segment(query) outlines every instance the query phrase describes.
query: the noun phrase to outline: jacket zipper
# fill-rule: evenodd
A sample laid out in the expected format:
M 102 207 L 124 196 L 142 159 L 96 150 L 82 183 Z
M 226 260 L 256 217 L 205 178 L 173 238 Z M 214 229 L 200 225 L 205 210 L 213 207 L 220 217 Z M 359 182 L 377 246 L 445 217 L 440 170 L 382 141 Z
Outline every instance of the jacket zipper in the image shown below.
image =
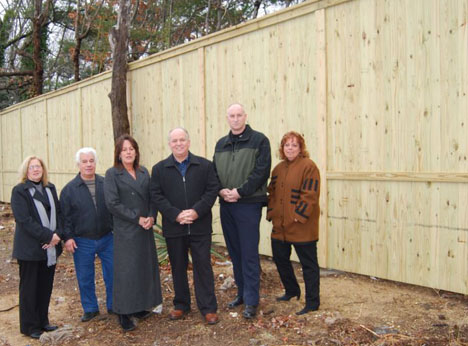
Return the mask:
M 187 194 L 186 185 L 185 176 L 181 177 L 183 178 L 184 194 L 185 199 L 186 203 L 186 207 L 188 210 L 188 203 Z M 188 228 L 188 235 L 190 235 L 190 224 L 187 224 Z M 188 167 L 187 168 L 188 170 Z
M 232 160 L 234 163 L 235 159 L 235 151 L 236 143 L 235 141 L 232 145 Z

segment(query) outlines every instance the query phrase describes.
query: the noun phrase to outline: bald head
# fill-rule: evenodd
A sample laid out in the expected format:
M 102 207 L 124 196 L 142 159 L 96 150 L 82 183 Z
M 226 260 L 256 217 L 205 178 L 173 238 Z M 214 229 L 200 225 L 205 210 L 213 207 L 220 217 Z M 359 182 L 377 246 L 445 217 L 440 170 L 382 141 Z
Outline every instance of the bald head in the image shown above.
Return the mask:
M 227 120 L 230 127 L 232 133 L 236 135 L 241 133 L 245 130 L 247 118 L 247 114 L 245 112 L 243 105 L 239 103 L 233 103 L 228 107 L 227 112 Z

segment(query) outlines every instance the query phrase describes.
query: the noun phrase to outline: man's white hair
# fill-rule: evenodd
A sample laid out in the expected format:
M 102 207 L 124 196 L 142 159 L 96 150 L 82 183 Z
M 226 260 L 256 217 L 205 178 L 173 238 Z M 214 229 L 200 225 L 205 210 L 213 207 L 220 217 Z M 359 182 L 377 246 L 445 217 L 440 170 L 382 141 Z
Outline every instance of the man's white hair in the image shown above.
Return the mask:
M 95 162 L 97 163 L 97 155 L 95 149 L 91 147 L 83 147 L 76 152 L 75 159 L 77 164 L 81 163 L 80 162 L 80 158 L 81 154 L 89 154 L 89 153 L 93 154 Z
M 190 140 L 189 134 L 187 130 L 185 128 L 181 127 L 176 127 L 172 129 L 168 132 L 168 142 L 170 142 L 171 138 L 171 136 L 172 132 L 179 129 L 180 130 L 184 131 L 186 135 L 186 139 L 189 140 Z

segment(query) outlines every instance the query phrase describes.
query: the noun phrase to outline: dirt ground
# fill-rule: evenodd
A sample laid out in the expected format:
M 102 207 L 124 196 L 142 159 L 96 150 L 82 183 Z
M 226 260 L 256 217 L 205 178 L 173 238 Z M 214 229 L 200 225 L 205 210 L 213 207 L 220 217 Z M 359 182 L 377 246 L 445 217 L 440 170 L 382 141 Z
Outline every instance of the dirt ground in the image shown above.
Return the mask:
M 275 297 L 284 293 L 273 262 L 267 258 L 262 258 L 261 299 L 258 318 L 251 321 L 244 320 L 241 315 L 242 309 L 228 310 L 225 306 L 236 294 L 236 287 L 220 290 L 226 279 L 232 276 L 232 268 L 213 259 L 219 309 L 220 322 L 213 326 L 205 325 L 193 302 L 191 312 L 184 320 L 170 321 L 167 316 L 171 308 L 173 295 L 170 269 L 167 265 L 161 268 L 164 300 L 162 313 L 154 315 L 139 323 L 136 330 L 128 333 L 122 333 L 115 315 L 107 315 L 104 300 L 104 286 L 97 262 L 97 286 L 102 314 L 98 318 L 86 323 L 79 321 L 82 313 L 72 257 L 68 253 L 61 256 L 57 267 L 49 314 L 51 323 L 59 325 L 59 331 L 44 334 L 41 340 L 34 340 L 19 334 L 18 311 L 18 266 L 11 258 L 14 223 L 9 206 L 5 204 L 0 205 L 0 345 L 102 345 L 205 345 L 210 346 L 245 345 L 249 346 L 336 345 L 468 345 L 468 297 L 451 293 L 341 272 L 321 270 L 321 305 L 319 311 L 300 316 L 293 314 L 304 306 L 304 298 L 288 302 L 276 302 Z M 300 266 L 296 266 L 296 275 L 302 280 Z

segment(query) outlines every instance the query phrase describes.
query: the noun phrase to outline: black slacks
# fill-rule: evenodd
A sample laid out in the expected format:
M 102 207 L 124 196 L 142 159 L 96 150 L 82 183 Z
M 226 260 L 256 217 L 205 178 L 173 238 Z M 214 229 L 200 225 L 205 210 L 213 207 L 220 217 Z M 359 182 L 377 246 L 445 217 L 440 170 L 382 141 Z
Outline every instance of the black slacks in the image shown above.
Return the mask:
M 199 311 L 204 315 L 217 311 L 217 302 L 214 290 L 214 277 L 211 262 L 211 256 L 210 252 L 211 246 L 211 234 L 205 235 L 193 235 L 171 238 L 166 238 L 167 249 L 171 265 L 175 295 L 173 302 L 176 310 L 190 311 L 191 301 L 187 272 L 189 260 L 188 259 L 188 252 L 191 252 L 196 301 Z
M 30 261 L 18 260 L 19 266 L 20 281 L 19 288 L 19 304 L 20 332 L 27 336 L 36 331 L 40 331 L 45 326 L 49 324 L 48 315 L 49 304 L 52 291 L 55 271 L 55 265 L 47 268 L 47 261 Z
M 302 267 L 306 293 L 305 300 L 307 307 L 318 308 L 320 304 L 319 290 L 320 282 L 320 273 L 317 256 L 317 241 L 304 244 L 296 244 L 277 240 L 272 238 L 271 242 L 272 246 L 273 259 L 275 263 L 287 295 L 296 295 L 300 293 L 300 288 L 295 275 L 290 259 L 292 245 L 294 246 Z

